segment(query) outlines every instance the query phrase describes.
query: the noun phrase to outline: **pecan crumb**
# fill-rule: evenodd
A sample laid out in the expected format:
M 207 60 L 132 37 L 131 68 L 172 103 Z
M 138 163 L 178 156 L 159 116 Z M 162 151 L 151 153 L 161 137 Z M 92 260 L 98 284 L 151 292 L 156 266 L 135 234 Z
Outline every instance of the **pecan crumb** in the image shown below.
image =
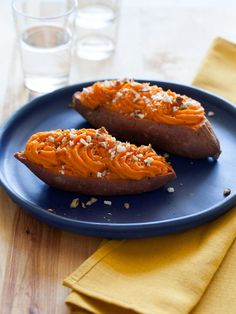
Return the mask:
M 70 208 L 77 208 L 79 204 L 79 198 L 74 198 L 76 199 L 73 199 L 70 205 Z
M 108 200 L 104 200 L 104 204 L 110 206 L 112 205 L 112 202 Z
M 176 103 L 180 106 L 183 102 L 183 98 L 181 96 L 177 96 L 175 100 Z
M 211 117 L 215 115 L 215 113 L 213 111 L 209 111 L 208 114 L 209 117 Z
M 172 193 L 176 190 L 172 187 L 168 187 L 167 190 L 169 193 Z
M 224 189 L 223 195 L 226 197 L 230 195 L 231 193 L 231 189 L 229 188 L 225 188 L 227 189 Z
M 130 208 L 130 204 L 126 202 L 126 203 L 123 204 L 123 205 L 125 209 L 129 209 Z
M 98 201 L 98 199 L 94 197 L 93 197 L 88 201 L 86 202 L 86 206 L 90 206 L 96 202 Z

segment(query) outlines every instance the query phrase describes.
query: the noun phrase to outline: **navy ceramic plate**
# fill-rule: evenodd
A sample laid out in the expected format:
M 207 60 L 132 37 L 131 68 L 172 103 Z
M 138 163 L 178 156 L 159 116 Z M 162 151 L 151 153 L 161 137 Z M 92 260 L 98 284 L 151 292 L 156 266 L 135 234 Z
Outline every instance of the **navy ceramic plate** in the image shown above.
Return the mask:
M 35 132 L 61 128 L 74 128 L 89 127 L 85 120 L 76 112 L 67 106 L 71 101 L 71 97 L 74 92 L 94 83 L 92 82 L 69 86 L 33 100 L 19 110 L 0 128 L 0 177 L 1 183 L 12 199 L 29 213 L 48 224 L 71 231 L 89 235 L 113 238 L 128 238 L 143 237 L 167 234 L 191 228 L 214 219 L 229 210 L 236 202 L 236 139 L 236 108 L 228 102 L 204 91 L 191 87 L 170 83 L 152 81 L 165 89 L 169 88 L 179 93 L 187 95 L 200 101 L 207 111 L 214 111 L 215 115 L 210 120 L 221 143 L 222 153 L 218 161 L 208 160 L 191 160 L 179 157 L 170 156 L 170 160 L 177 174 L 177 179 L 171 185 L 175 188 L 175 193 L 168 193 L 165 187 L 153 192 L 140 195 L 112 197 L 99 197 L 99 201 L 87 208 L 78 207 L 74 209 L 70 208 L 71 201 L 78 196 L 85 203 L 90 197 L 62 191 L 51 188 L 42 182 L 36 177 L 22 164 L 13 157 L 14 152 L 22 150 L 28 138 Z M 231 188 L 232 192 L 227 198 L 223 196 L 224 188 Z M 104 205 L 104 200 L 112 200 L 112 206 Z M 123 205 L 125 202 L 130 203 L 130 209 L 125 209 Z M 47 210 L 53 208 L 53 212 Z

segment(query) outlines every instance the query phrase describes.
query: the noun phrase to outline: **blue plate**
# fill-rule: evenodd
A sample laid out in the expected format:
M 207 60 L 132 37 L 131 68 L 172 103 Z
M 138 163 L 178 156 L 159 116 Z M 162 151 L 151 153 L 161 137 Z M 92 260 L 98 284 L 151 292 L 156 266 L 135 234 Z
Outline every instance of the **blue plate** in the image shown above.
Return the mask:
M 196 88 L 171 83 L 151 81 L 151 84 L 157 84 L 165 89 L 169 88 L 179 93 L 187 95 L 200 101 L 207 111 L 214 111 L 215 115 L 210 120 L 221 143 L 222 153 L 218 161 L 209 160 L 191 160 L 170 155 L 170 160 L 177 174 L 177 179 L 171 185 L 175 188 L 175 193 L 168 193 L 165 187 L 153 192 L 139 195 L 110 197 L 99 197 L 98 202 L 84 209 L 82 207 L 70 208 L 71 201 L 78 196 L 85 203 L 90 197 L 62 191 L 51 188 L 42 182 L 35 176 L 22 164 L 13 157 L 14 152 L 22 150 L 28 138 L 35 132 L 56 129 L 90 127 L 78 113 L 68 107 L 74 92 L 92 84 L 92 82 L 65 87 L 54 92 L 35 99 L 24 106 L 19 110 L 0 128 L 0 179 L 2 185 L 13 200 L 28 212 L 37 218 L 51 225 L 71 231 L 89 235 L 113 238 L 129 238 L 153 236 L 171 233 L 191 228 L 214 219 L 229 210 L 236 202 L 236 139 L 236 108 L 227 101 Z M 232 192 L 227 198 L 223 196 L 224 188 L 231 188 Z M 104 205 L 104 200 L 112 200 L 112 206 Z M 130 209 L 125 209 L 123 205 L 125 202 L 130 203 Z M 53 208 L 53 212 L 47 210 Z

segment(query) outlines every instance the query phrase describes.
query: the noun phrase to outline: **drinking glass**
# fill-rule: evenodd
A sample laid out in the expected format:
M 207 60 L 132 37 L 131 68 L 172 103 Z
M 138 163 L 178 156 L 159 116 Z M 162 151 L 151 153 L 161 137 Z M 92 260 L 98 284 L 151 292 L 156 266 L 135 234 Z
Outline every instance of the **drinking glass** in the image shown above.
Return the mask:
M 107 58 L 111 56 L 115 49 L 118 24 L 119 10 L 120 0 L 78 0 L 78 12 L 76 22 L 77 43 L 76 47 L 78 56 L 85 59 L 94 60 L 102 60 Z
M 23 69 L 24 81 L 26 87 L 31 90 L 40 93 L 48 92 L 67 84 L 69 78 L 71 62 L 72 42 L 72 36 L 74 27 L 74 23 L 77 10 L 77 5 L 76 0 L 14 0 L 12 3 L 13 13 L 15 22 Z

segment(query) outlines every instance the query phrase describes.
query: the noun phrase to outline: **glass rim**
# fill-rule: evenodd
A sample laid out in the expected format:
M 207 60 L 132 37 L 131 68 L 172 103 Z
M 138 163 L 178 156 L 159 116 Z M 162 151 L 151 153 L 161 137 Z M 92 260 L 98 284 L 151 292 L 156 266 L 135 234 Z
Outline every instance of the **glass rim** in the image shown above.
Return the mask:
M 72 4 L 72 8 L 67 11 L 64 12 L 66 13 L 50 16 L 44 17 L 29 15 L 31 14 L 27 14 L 22 11 L 18 9 L 16 4 L 17 0 L 12 0 L 12 6 L 13 12 L 18 14 L 24 17 L 37 20 L 52 20 L 68 16 L 69 15 L 76 9 L 77 5 L 77 0 L 71 0 Z

